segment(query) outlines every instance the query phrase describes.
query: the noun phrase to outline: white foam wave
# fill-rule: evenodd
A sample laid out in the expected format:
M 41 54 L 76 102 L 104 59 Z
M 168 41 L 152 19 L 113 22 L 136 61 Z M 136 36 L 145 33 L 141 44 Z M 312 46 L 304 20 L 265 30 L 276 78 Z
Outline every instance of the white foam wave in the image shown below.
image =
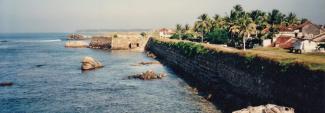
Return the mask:
M 56 39 L 52 40 L 15 40 L 11 42 L 30 42 L 30 43 L 33 42 L 37 42 L 35 43 L 40 42 L 59 42 L 63 40 L 60 39 Z M 8 41 L 10 42 L 12 41 Z

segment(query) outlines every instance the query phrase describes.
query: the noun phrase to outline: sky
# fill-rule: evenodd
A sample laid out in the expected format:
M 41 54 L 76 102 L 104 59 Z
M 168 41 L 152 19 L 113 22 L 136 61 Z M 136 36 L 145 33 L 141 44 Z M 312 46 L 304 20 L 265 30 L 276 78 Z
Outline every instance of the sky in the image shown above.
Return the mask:
M 273 9 L 277 9 L 286 14 L 290 12 L 296 13 L 298 17 L 306 18 L 317 24 L 325 24 L 325 0 L 0 0 L 0 33 L 18 33 L 41 32 L 72 32 L 83 29 L 146 29 L 166 27 L 173 27 L 177 24 L 192 24 L 201 13 L 206 13 L 212 16 L 215 14 L 223 15 L 228 15 L 233 6 L 239 4 L 243 6 L 244 10 L 250 11 L 255 9 L 259 9 L 265 11 L 270 11 Z

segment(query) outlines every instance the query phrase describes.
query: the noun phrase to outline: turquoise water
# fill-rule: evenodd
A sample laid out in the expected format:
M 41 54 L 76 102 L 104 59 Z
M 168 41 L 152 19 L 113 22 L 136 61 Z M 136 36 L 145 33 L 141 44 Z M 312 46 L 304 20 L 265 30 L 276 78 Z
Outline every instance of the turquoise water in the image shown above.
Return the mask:
M 66 33 L 58 33 L 44 34 L 0 34 L 0 64 L 0 82 L 12 82 L 15 84 L 10 87 L 0 87 L 0 113 L 9 112 L 98 112 L 121 113 L 190 113 L 203 112 L 203 108 L 200 107 L 200 98 L 187 90 L 187 84 L 182 80 L 170 69 L 162 65 L 136 66 L 131 65 L 143 61 L 155 61 L 155 59 L 149 58 L 143 53 L 126 51 L 109 51 L 95 50 L 86 48 L 80 49 L 72 49 L 64 48 L 65 38 Z M 127 79 L 127 76 L 143 72 L 149 70 L 153 70 L 159 73 L 167 73 L 167 77 L 161 80 L 144 81 L 131 79 Z M 84 56 L 91 56 L 97 59 L 103 63 L 105 67 L 94 71 L 82 72 L 80 69 L 81 61 Z

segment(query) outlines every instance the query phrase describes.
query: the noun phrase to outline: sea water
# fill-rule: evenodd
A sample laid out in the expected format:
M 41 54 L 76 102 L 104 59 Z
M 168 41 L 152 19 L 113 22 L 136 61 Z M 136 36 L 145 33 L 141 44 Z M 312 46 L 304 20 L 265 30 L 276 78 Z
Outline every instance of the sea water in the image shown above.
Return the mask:
M 143 53 L 127 51 L 107 51 L 84 48 L 64 48 L 66 33 L 27 33 L 23 34 L 0 34 L 0 82 L 13 82 L 15 85 L 8 87 L 0 87 L 0 113 L 9 112 L 97 112 L 120 113 L 189 113 L 204 112 L 200 105 L 200 97 L 187 90 L 188 85 L 181 79 L 168 67 L 161 65 L 133 66 L 141 61 L 154 61 L 156 60 L 148 57 Z M 155 80 L 145 81 L 134 79 L 127 79 L 127 76 L 137 74 L 148 70 L 152 70 L 158 73 L 165 73 L 169 76 L 160 80 Z M 90 56 L 99 60 L 105 67 L 96 70 L 84 72 L 80 71 L 81 61 L 84 56 Z

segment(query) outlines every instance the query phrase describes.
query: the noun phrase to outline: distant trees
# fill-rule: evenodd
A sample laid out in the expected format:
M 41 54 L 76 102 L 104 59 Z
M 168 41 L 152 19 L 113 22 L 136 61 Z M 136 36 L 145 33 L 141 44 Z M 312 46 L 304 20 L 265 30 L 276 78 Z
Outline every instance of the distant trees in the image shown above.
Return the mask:
M 235 5 L 231 11 L 229 16 L 225 16 L 223 17 L 217 14 L 215 14 L 211 19 L 208 14 L 203 14 L 199 16 L 195 22 L 192 28 L 188 23 L 184 27 L 178 23 L 176 26 L 176 33 L 170 38 L 185 39 L 189 39 L 193 38 L 200 39 L 201 42 L 206 41 L 211 43 L 222 44 L 226 43 L 230 46 L 240 48 L 253 47 L 254 44 L 260 44 L 262 40 L 268 38 L 272 38 L 276 32 L 277 33 L 280 26 L 295 26 L 308 20 L 306 19 L 299 19 L 295 14 L 291 12 L 287 16 L 276 9 L 274 9 L 270 12 L 266 12 L 259 10 L 253 10 L 249 12 L 245 11 L 241 5 Z M 257 40 L 256 43 L 250 43 L 246 45 L 246 39 L 253 40 Z

